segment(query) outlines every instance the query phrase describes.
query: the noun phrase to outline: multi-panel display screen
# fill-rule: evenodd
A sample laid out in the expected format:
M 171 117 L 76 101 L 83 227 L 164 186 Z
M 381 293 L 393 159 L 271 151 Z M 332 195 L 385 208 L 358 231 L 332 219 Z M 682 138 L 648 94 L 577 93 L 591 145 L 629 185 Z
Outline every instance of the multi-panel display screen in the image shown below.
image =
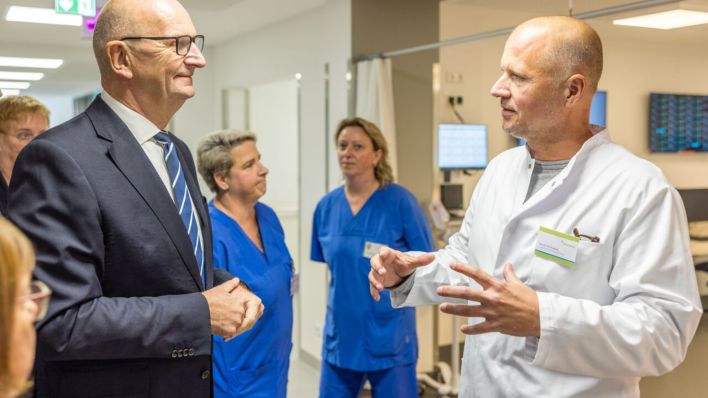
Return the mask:
M 649 128 L 649 143 L 651 152 L 708 151 L 708 96 L 686 95 L 652 93 L 650 97 Z

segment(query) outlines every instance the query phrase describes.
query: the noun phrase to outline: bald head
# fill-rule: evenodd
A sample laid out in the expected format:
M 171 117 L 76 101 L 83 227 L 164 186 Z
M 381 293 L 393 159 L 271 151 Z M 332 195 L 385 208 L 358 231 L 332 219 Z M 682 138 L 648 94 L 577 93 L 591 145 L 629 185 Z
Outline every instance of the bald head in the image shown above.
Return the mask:
M 602 73 L 603 61 L 602 43 L 596 31 L 585 22 L 572 17 L 560 16 L 548 16 L 531 19 L 519 25 L 511 34 L 508 43 L 516 43 L 520 45 L 528 45 L 543 46 L 543 50 L 538 52 L 538 62 L 550 73 L 560 79 L 566 79 L 571 75 L 577 73 L 584 75 L 591 91 L 595 92 Z
M 108 42 L 128 36 L 159 36 L 162 29 L 169 20 L 178 12 L 186 13 L 186 11 L 178 1 L 174 0 L 110 0 L 103 8 L 96 24 L 93 37 L 93 49 L 102 77 L 111 69 L 105 48 Z

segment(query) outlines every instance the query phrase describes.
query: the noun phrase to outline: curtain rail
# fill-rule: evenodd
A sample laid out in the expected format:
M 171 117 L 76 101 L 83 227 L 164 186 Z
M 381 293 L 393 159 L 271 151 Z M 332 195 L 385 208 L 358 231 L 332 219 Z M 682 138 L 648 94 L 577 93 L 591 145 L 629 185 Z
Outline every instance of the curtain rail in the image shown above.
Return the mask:
M 514 27 L 502 29 L 474 34 L 457 38 L 396 50 L 384 52 L 366 54 L 354 57 L 351 62 L 355 63 L 380 58 L 388 58 L 396 56 L 414 53 L 448 46 L 457 45 L 469 42 L 508 34 L 512 32 Z M 574 17 L 580 19 L 587 19 L 616 14 L 622 12 L 630 11 L 679 2 L 681 0 L 646 0 L 588 12 L 576 14 Z

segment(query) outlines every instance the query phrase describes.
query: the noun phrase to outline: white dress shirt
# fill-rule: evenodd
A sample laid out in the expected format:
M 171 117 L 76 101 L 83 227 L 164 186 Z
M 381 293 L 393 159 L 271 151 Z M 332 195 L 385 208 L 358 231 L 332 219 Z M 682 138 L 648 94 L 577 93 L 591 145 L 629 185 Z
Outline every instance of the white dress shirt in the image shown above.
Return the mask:
M 509 261 L 521 280 L 536 291 L 540 308 L 540 337 L 517 337 L 496 333 L 466 336 L 459 397 L 639 397 L 640 377 L 660 375 L 672 370 L 682 362 L 699 323 L 702 313 L 690 249 L 686 217 L 680 197 L 657 167 L 611 142 L 606 131 L 601 131 L 587 141 L 564 169 L 524 203 L 534 164 L 525 146 L 503 152 L 492 161 L 477 185 L 460 231 L 449 239 L 448 246 L 437 252 L 435 262 L 419 269 L 390 295 L 394 306 L 422 305 L 450 301 L 437 295 L 435 289 L 441 285 L 467 285 L 480 288 L 474 281 L 451 270 L 448 265 L 454 261 L 473 265 L 504 281 L 503 266 Z M 570 268 L 534 255 L 540 226 L 568 234 L 576 227 L 580 233 L 600 238 L 598 243 L 584 239 L 579 242 L 575 266 Z M 469 324 L 479 323 L 479 318 L 469 318 Z

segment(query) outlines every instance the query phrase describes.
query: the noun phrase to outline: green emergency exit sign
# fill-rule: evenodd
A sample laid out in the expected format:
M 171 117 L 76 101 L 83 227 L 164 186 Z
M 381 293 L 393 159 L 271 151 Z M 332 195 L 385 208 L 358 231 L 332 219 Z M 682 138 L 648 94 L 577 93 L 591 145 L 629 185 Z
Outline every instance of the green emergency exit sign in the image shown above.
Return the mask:
M 91 17 L 96 15 L 96 5 L 95 0 L 55 0 L 55 10 L 57 13 L 78 15 Z

